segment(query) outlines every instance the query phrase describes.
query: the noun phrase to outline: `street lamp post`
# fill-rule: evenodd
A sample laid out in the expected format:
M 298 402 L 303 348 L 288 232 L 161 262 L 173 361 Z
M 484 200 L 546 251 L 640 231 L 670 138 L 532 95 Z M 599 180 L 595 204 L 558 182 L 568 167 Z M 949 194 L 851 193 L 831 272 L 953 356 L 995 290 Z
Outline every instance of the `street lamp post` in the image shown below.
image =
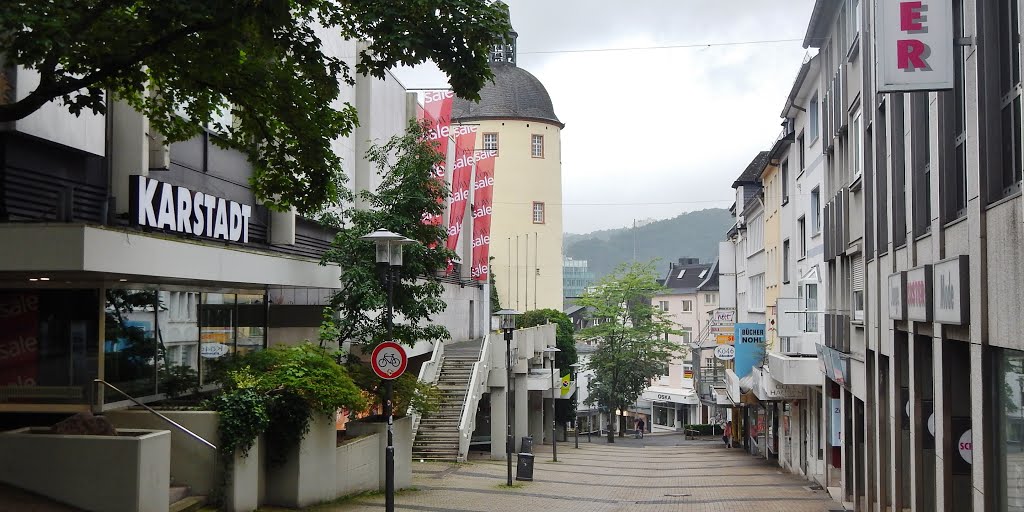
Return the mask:
M 375 244 L 376 262 L 386 289 L 386 305 L 385 324 L 388 341 L 393 341 L 393 321 L 394 283 L 396 270 L 403 265 L 402 246 L 416 242 L 406 237 L 383 229 L 379 229 L 360 238 L 365 241 L 370 241 Z M 385 452 L 386 475 L 385 490 L 385 506 L 387 512 L 394 512 L 394 476 L 395 472 L 394 457 L 393 422 L 393 391 L 392 380 L 385 380 L 384 385 L 385 393 L 383 399 L 383 414 L 387 419 L 387 444 Z
M 506 447 L 507 469 L 507 484 L 510 488 L 513 484 L 512 475 L 512 459 L 513 445 L 512 424 L 513 424 L 511 395 L 513 391 L 512 381 L 513 377 L 512 368 L 514 364 L 512 356 L 511 345 L 513 334 L 516 324 L 516 318 L 520 313 L 514 310 L 507 309 L 496 312 L 500 319 L 500 325 L 507 346 L 506 359 L 507 370 L 506 393 Z
M 551 394 L 551 411 L 552 425 L 551 429 L 552 433 L 552 438 L 553 462 L 558 462 L 557 455 L 557 441 L 556 434 L 557 420 L 555 416 L 555 386 L 556 388 L 554 371 L 555 363 L 555 354 L 561 350 L 556 347 L 548 347 L 543 350 L 543 352 L 551 354 L 551 365 L 550 370 L 552 383 Z
M 575 444 L 575 448 L 579 449 L 579 437 L 578 433 L 579 425 L 578 404 L 574 410 L 574 424 Z M 578 393 L 579 391 L 578 374 L 579 370 L 583 365 L 579 362 L 570 365 L 573 369 L 573 382 L 576 384 L 577 402 L 578 403 L 579 397 Z

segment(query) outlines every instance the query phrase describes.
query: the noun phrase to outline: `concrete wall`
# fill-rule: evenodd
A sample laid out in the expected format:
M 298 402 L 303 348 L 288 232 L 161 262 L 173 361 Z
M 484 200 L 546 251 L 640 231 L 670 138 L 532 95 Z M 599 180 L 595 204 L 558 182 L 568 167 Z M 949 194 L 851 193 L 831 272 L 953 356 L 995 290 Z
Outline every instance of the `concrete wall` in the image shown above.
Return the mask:
M 165 431 L 137 430 L 122 430 L 120 436 L 90 436 L 32 433 L 33 429 L 27 428 L 0 434 L 0 481 L 22 488 L 89 511 L 102 512 L 165 512 L 169 509 L 168 492 L 170 481 L 170 434 Z
M 412 422 L 410 417 L 394 419 L 393 429 L 395 472 L 395 488 L 400 489 L 408 487 L 412 484 Z M 378 489 L 383 489 L 385 484 L 385 474 L 386 468 L 383 460 L 387 444 L 387 423 L 375 423 L 358 421 L 348 423 L 347 430 L 349 434 L 359 436 L 365 435 L 376 437 L 377 443 L 374 454 L 381 462 L 378 468 Z M 373 468 L 368 466 L 368 470 Z
M 334 417 L 315 416 L 311 422 L 309 431 L 298 446 L 291 449 L 283 466 L 267 467 L 266 482 L 266 503 L 276 505 L 297 508 L 305 507 L 337 497 L 337 467 L 336 442 L 336 421 Z
M 449 283 L 443 283 L 442 299 L 447 305 L 446 310 L 433 316 L 432 322 L 447 327 L 451 335 L 452 341 L 461 341 L 481 338 L 485 335 L 490 314 L 486 309 L 487 296 L 484 289 L 473 286 L 463 287 L 457 284 Z
M 562 196 L 560 130 L 557 126 L 545 123 L 507 120 L 499 121 L 479 121 L 479 140 L 482 141 L 483 133 L 499 133 L 499 149 L 495 164 L 490 256 L 494 258 L 492 266 L 500 300 L 503 306 L 521 311 L 545 308 L 562 309 L 563 294 L 562 267 Z M 531 138 L 533 134 L 544 135 L 544 158 L 532 158 L 531 153 Z M 533 224 L 532 205 L 535 201 L 545 203 L 545 224 Z M 526 235 L 530 238 L 528 252 L 526 245 Z M 519 237 L 518 249 L 515 241 Z
M 16 131 L 42 138 L 96 155 L 105 155 L 105 117 L 93 113 L 87 109 L 79 116 L 72 115 L 61 102 L 58 100 L 49 102 L 32 114 L 13 123 Z M 27 96 L 38 86 L 40 78 L 38 72 L 18 66 L 15 73 L 15 97 L 18 102 Z
M 336 455 L 337 465 L 337 494 L 342 496 L 364 491 L 374 491 L 381 488 L 380 473 L 382 454 L 379 450 L 380 444 L 379 434 L 370 434 L 351 441 L 337 447 Z
M 195 495 L 210 495 L 216 493 L 220 485 L 220 464 L 215 450 L 203 444 L 149 412 L 141 410 L 118 410 L 104 414 L 118 430 L 127 428 L 161 430 L 169 430 L 171 438 L 170 471 L 171 479 L 176 485 L 188 485 Z M 236 455 L 230 483 L 225 491 L 229 510 L 237 512 L 254 510 L 259 504 L 259 482 L 262 470 L 260 453 L 262 444 L 258 439 L 246 458 Z M 160 411 L 165 415 L 214 445 L 219 447 L 220 441 L 217 431 L 219 416 L 215 411 Z

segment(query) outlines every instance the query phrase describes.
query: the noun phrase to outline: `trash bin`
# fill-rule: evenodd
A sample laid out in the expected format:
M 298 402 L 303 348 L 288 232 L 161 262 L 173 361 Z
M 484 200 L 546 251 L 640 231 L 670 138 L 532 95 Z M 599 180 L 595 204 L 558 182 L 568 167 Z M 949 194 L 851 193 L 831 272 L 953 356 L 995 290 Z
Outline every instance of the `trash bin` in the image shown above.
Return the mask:
M 532 445 L 533 441 L 532 436 L 524 436 L 521 439 L 520 453 L 524 453 L 531 454 L 533 453 L 532 449 Z
M 532 481 L 533 470 L 534 466 L 534 455 L 531 453 L 519 453 L 518 455 L 517 472 L 516 479 L 520 481 Z

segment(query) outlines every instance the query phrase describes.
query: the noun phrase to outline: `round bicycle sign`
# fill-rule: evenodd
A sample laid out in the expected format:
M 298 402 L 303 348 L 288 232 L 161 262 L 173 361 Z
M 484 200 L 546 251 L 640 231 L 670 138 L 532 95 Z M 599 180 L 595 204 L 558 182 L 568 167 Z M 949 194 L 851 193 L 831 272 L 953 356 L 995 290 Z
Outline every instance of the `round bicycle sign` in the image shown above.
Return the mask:
M 373 350 L 371 358 L 371 365 L 375 373 L 381 378 L 387 380 L 392 380 L 397 378 L 405 372 L 408 362 L 407 355 L 401 345 L 391 341 L 387 341 L 380 344 Z

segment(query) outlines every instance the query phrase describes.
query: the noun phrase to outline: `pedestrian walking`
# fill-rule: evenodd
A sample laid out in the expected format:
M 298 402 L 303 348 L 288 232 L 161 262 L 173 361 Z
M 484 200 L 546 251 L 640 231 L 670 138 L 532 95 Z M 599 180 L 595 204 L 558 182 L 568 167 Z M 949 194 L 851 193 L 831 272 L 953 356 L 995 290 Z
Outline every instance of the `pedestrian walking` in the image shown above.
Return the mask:
M 730 420 L 725 424 L 722 438 L 726 448 L 732 448 L 732 425 Z
M 641 439 L 643 438 L 644 433 L 645 423 L 642 418 L 638 417 L 636 421 L 636 432 L 635 437 Z

